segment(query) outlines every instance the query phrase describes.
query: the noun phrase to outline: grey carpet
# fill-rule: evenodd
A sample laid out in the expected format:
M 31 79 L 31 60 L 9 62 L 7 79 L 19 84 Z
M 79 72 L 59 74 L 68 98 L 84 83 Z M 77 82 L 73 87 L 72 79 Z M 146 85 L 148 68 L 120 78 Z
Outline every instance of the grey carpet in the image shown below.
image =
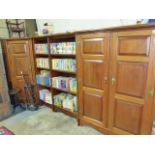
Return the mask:
M 94 129 L 88 126 L 78 126 L 77 123 L 76 119 L 66 115 L 60 112 L 54 112 L 50 109 L 45 107 L 37 111 L 33 112 L 29 111 L 25 111 L 16 115 L 1 122 L 0 123 L 2 125 L 3 125 L 18 135 L 100 135 L 101 133 Z

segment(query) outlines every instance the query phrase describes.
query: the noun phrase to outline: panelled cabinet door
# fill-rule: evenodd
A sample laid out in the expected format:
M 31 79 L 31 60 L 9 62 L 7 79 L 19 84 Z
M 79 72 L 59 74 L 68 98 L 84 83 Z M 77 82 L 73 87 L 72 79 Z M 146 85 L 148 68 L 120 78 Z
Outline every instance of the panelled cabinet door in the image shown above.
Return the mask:
M 155 59 L 155 53 L 153 41 L 153 35 L 151 30 L 145 30 L 139 31 L 129 31 L 123 32 L 113 33 L 112 44 L 111 62 L 110 71 L 111 69 L 110 79 L 109 112 L 109 128 L 116 133 L 121 134 L 150 134 L 152 127 L 152 111 L 154 91 L 153 84 L 154 79 L 153 78 L 153 67 Z
M 17 88 L 21 90 L 18 96 L 19 98 L 22 102 L 26 102 L 26 98 L 24 88 L 24 81 L 22 77 L 21 72 L 23 73 L 26 80 L 30 82 L 34 81 L 32 79 L 33 74 L 32 70 L 33 66 L 31 59 L 32 55 L 29 41 L 27 40 L 16 40 L 14 41 L 8 41 L 7 47 L 8 49 L 9 62 L 9 66 L 11 71 L 11 79 L 13 88 Z
M 79 117 L 87 122 L 95 124 L 99 126 L 106 126 L 107 117 L 107 102 L 108 80 L 108 61 L 109 55 L 108 57 L 109 51 L 108 52 L 109 46 L 109 34 L 103 33 L 89 33 L 91 34 L 86 34 L 78 35 L 77 37 L 77 41 L 78 45 L 77 48 L 77 52 L 78 60 L 77 58 L 78 74 L 78 93 L 79 113 Z

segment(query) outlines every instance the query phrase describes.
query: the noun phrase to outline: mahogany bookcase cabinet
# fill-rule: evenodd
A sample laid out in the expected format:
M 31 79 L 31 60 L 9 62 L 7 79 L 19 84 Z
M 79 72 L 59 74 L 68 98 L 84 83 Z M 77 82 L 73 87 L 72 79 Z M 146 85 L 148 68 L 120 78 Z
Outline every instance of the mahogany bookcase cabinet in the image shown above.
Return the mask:
M 139 25 L 135 25 L 102 29 L 96 30 L 82 31 L 64 34 L 57 34 L 50 36 L 38 37 L 32 38 L 32 45 L 36 42 L 44 42 L 49 43 L 56 40 L 76 41 L 77 45 L 76 50 L 76 55 L 62 55 L 62 57 L 74 57 L 77 62 L 77 72 L 73 75 L 77 78 L 78 88 L 77 94 L 78 100 L 78 112 L 74 113 L 68 112 L 66 109 L 60 108 L 59 109 L 73 116 L 76 116 L 79 125 L 87 124 L 106 134 L 151 134 L 152 131 L 153 119 L 155 111 L 154 97 L 155 81 L 155 24 L 141 24 Z M 50 68 L 51 72 L 51 76 L 66 75 L 73 73 L 62 73 L 55 71 Z M 56 89 L 49 87 L 53 96 L 62 90 L 56 90 Z M 51 59 L 58 56 L 48 54 L 43 56 Z M 34 59 L 41 56 L 34 54 Z M 35 73 L 37 73 L 39 69 L 35 68 Z M 56 111 L 53 105 L 51 107 Z

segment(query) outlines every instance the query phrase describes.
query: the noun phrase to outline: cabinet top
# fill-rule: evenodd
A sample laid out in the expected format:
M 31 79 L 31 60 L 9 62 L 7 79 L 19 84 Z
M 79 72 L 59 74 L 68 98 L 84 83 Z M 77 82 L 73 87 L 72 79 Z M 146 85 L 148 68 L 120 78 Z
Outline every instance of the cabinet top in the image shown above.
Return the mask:
M 29 37 L 21 38 L 11 38 L 5 40 L 19 40 L 23 39 L 22 40 L 26 39 L 39 38 L 55 37 L 74 37 L 76 35 L 86 33 L 104 32 L 110 32 L 121 31 L 126 30 L 147 29 L 155 29 L 155 23 L 150 23 L 146 24 L 138 24 L 132 25 L 120 26 L 116 26 L 104 28 L 96 29 L 83 30 L 71 32 L 59 33 L 54 34 L 50 35 L 40 36 Z

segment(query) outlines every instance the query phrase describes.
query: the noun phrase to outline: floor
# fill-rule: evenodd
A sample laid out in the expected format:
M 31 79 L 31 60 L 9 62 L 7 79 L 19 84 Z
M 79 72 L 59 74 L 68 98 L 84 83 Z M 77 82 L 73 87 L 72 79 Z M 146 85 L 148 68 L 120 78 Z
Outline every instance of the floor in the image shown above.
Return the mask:
M 17 114 L 7 119 L 0 122 L 0 125 L 2 125 L 6 127 L 18 135 L 101 135 L 101 133 L 94 129 L 88 126 L 78 126 L 77 123 L 76 119 L 66 115 L 60 112 L 54 112 L 50 109 L 45 107 L 43 107 L 37 111 L 25 111 Z

